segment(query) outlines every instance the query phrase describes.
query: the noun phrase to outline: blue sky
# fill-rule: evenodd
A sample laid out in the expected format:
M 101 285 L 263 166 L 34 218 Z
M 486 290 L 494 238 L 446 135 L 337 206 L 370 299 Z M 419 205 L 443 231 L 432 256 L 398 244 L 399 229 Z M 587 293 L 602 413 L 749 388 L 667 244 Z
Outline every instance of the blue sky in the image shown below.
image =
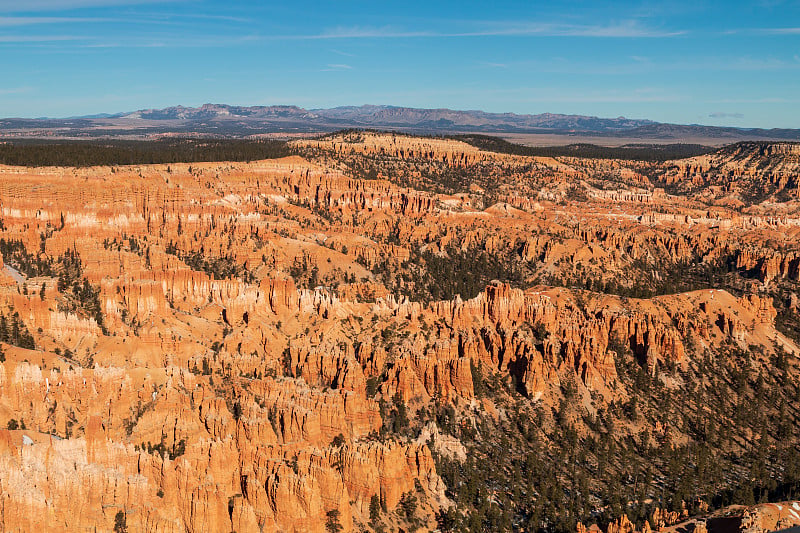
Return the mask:
M 338 0 L 330 1 L 285 0 L 281 2 L 182 0 L 0 0 L 0 117 L 70 116 L 212 102 L 245 105 L 292 104 L 308 108 L 369 104 L 384 104 L 525 113 L 545 112 L 645 118 L 666 122 L 755 127 L 800 127 L 800 0 L 607 2 L 603 1 L 539 2 Z

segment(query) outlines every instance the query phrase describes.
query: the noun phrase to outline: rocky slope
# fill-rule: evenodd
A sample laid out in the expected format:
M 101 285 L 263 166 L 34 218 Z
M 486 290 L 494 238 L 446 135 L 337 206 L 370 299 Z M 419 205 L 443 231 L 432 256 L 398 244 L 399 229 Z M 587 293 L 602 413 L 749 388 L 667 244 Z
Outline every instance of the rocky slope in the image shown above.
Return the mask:
M 699 505 L 750 504 L 798 486 L 798 403 L 798 204 L 791 196 L 735 206 L 683 188 L 715 186 L 706 175 L 772 180 L 795 169 L 793 145 L 769 145 L 760 161 L 752 154 L 658 163 L 499 155 L 451 140 L 359 133 L 296 142 L 294 156 L 265 161 L 95 167 L 0 167 L 0 428 L 0 523 L 9 531 L 125 528 L 129 531 L 521 530 L 571 531 L 598 520 L 606 530 L 658 529 L 652 512 L 700 513 Z

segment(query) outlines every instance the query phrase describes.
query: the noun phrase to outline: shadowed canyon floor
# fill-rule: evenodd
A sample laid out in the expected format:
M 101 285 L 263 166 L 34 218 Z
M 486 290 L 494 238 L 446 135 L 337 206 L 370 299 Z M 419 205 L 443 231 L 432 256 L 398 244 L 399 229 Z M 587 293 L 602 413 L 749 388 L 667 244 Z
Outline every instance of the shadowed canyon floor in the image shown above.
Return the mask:
M 89 167 L 0 167 L 0 428 L 0 487 L 0 522 L 6 531 L 313 531 L 609 531 L 722 531 L 724 525 L 753 532 L 800 524 L 800 313 L 800 144 L 745 142 L 692 158 L 663 162 L 497 154 L 454 140 L 353 132 L 290 142 L 291 156 L 261 161 Z

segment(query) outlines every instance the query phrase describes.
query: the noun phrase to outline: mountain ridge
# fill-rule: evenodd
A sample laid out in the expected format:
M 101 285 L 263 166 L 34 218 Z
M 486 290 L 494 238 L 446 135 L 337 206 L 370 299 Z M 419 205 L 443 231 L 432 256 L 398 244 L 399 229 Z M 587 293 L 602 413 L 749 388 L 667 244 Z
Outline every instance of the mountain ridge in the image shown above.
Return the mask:
M 603 131 L 624 130 L 655 123 L 651 120 L 619 118 L 604 118 L 593 116 L 547 113 L 536 114 L 494 113 L 477 110 L 457 110 L 446 108 L 427 109 L 388 105 L 365 105 L 307 109 L 292 105 L 254 106 L 240 106 L 206 103 L 199 107 L 173 106 L 161 109 L 146 109 L 117 114 L 115 118 L 161 120 L 287 118 L 300 118 L 317 121 L 345 122 L 349 125 L 378 126 L 485 127 L 511 128 L 515 129 L 536 128 L 578 129 L 589 131 Z
M 243 137 L 268 133 L 324 133 L 348 128 L 404 131 L 414 133 L 442 134 L 451 133 L 548 134 L 563 136 L 589 135 L 610 138 L 630 137 L 657 140 L 670 139 L 680 141 L 698 137 L 734 142 L 738 140 L 800 140 L 800 129 L 770 129 L 671 124 L 644 119 L 633 119 L 624 117 L 608 118 L 583 115 L 548 113 L 533 114 L 493 113 L 479 110 L 429 109 L 387 105 L 369 105 L 306 109 L 295 105 L 243 106 L 207 103 L 198 107 L 174 106 L 159 109 L 153 108 L 113 114 L 104 113 L 78 117 L 29 119 L 21 118 L 0 118 L 0 137 L 71 136 L 81 137 L 148 136 L 165 134 Z

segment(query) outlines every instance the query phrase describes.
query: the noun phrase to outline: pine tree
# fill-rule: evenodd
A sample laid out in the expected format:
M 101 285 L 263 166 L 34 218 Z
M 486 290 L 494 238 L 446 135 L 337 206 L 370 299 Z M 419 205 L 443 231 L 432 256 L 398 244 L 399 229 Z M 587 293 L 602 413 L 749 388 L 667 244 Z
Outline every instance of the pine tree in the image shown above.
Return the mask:
M 339 521 L 339 516 L 340 514 L 338 510 L 334 509 L 326 513 L 326 530 L 331 533 L 338 533 L 342 531 L 343 527 Z
M 126 513 L 121 510 L 116 513 L 115 518 L 114 533 L 127 533 Z
M 370 522 L 376 522 L 380 517 L 381 506 L 380 505 L 380 499 L 378 495 L 374 494 L 371 498 L 369 508 Z

